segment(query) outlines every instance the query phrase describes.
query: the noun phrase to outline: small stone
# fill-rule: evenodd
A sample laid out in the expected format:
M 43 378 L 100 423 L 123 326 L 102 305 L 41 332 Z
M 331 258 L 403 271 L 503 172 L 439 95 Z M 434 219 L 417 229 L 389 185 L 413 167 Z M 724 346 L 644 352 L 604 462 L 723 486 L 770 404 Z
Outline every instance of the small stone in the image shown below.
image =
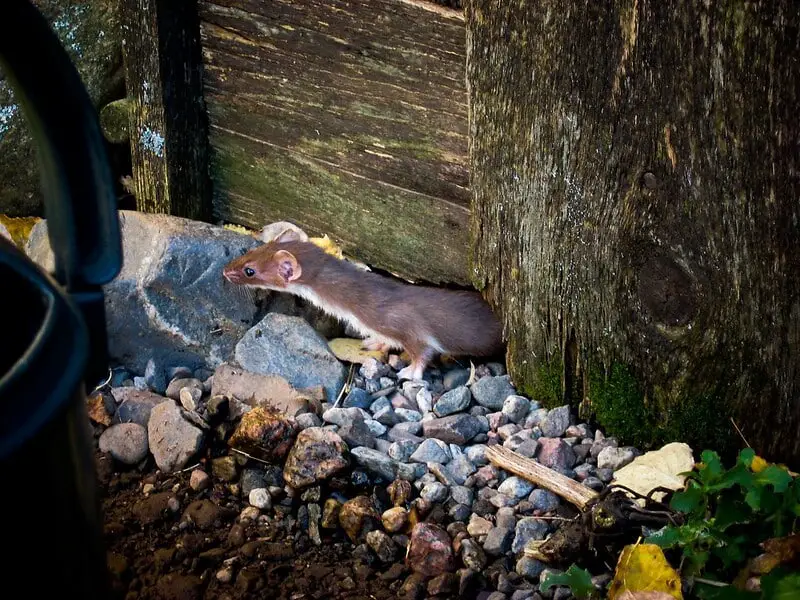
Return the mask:
M 529 495 L 529 501 L 533 506 L 535 511 L 536 511 L 540 514 L 545 514 L 557 510 L 560 504 L 560 500 L 558 496 L 548 490 L 540 489 L 536 489 Z
M 157 366 L 153 359 L 149 359 L 146 365 L 144 377 L 147 387 L 159 394 L 164 394 L 167 387 L 166 375 L 163 369 Z
M 225 567 L 216 572 L 215 578 L 221 583 L 226 584 L 231 582 L 233 578 L 233 569 L 230 567 Z
M 515 395 L 510 395 L 503 401 L 502 413 L 506 415 L 510 422 L 518 424 L 525 418 L 530 410 L 531 405 L 529 400 L 523 396 Z
M 149 391 L 141 391 L 131 387 L 111 388 L 111 394 L 117 404 L 112 423 L 124 423 L 131 422 L 136 423 L 144 427 L 148 427 L 150 417 L 152 409 L 159 404 L 165 402 L 165 398 Z
M 507 397 L 515 394 L 515 389 L 511 384 L 509 375 L 495 377 L 484 377 L 473 383 L 470 389 L 473 397 L 480 404 L 492 410 L 501 410 L 504 402 Z
M 480 425 L 477 418 L 467 414 L 461 413 L 458 414 L 430 420 L 423 423 L 423 430 L 425 438 L 436 438 L 445 442 L 464 445 L 476 435 L 480 430 Z
M 413 573 L 407 577 L 400 589 L 398 596 L 401 598 L 408 600 L 422 600 L 425 596 L 426 589 L 425 582 L 425 577 L 420 573 Z
M 546 521 L 533 517 L 524 517 L 517 522 L 516 526 L 515 535 L 511 549 L 514 554 L 520 555 L 529 541 L 534 540 L 543 540 L 546 538 L 549 528 Z
M 385 396 L 381 396 L 373 401 L 370 405 L 369 410 L 373 415 L 384 409 L 388 408 L 392 408 L 391 402 Z
M 610 469 L 614 471 L 618 470 L 630 463 L 635 459 L 636 455 L 631 447 L 614 448 L 616 447 L 606 447 L 597 455 L 597 467 L 601 469 Z
M 473 537 L 477 537 L 485 535 L 494 527 L 491 522 L 473 513 L 467 526 L 467 532 Z
M 302 413 L 295 418 L 297 424 L 300 429 L 303 430 L 313 427 L 320 427 L 322 423 L 321 419 L 317 415 L 313 413 Z
M 207 530 L 212 528 L 222 512 L 220 508 L 210 500 L 206 499 L 197 500 L 189 504 L 183 514 L 181 520 L 186 522 L 193 523 L 199 530 Z
M 542 432 L 543 437 L 556 438 L 564 435 L 570 423 L 570 409 L 568 405 L 564 405 L 553 409 L 548 412 L 546 417 L 540 422 L 539 426 Z
M 611 437 L 607 438 L 600 437 L 596 439 L 592 445 L 590 452 L 590 456 L 596 460 L 602 450 L 608 447 L 618 447 L 618 442 L 615 438 Z M 598 430 L 595 435 L 601 436 L 603 433 Z
M 201 491 L 207 489 L 211 486 L 211 477 L 203 470 L 198 468 L 191 471 L 189 484 L 192 490 L 197 491 Z
M 439 503 L 443 502 L 448 498 L 449 492 L 448 487 L 438 482 L 432 482 L 425 485 L 421 491 L 420 496 L 430 503 Z
M 422 522 L 416 524 L 412 531 L 408 551 L 406 557 L 406 565 L 413 571 L 425 576 L 433 577 L 442 573 L 455 570 L 455 561 L 451 541 L 447 533 L 438 526 L 431 523 Z
M 501 483 L 497 490 L 500 492 L 520 499 L 529 495 L 532 491 L 534 487 L 533 484 L 517 476 L 511 476 Z
M 423 416 L 419 411 L 403 408 L 395 408 L 395 414 L 404 422 L 418 422 L 422 421 Z
M 574 468 L 576 480 L 580 482 L 584 481 L 587 477 L 593 476 L 595 469 L 593 465 L 587 463 L 583 464 L 579 464 Z
M 149 451 L 147 431 L 144 427 L 135 423 L 120 423 L 111 426 L 103 432 L 98 441 L 100 452 L 109 453 L 114 459 L 124 464 L 131 465 L 137 464 L 145 458 Z
M 448 512 L 449 517 L 457 522 L 466 522 L 471 515 L 471 509 L 469 505 L 465 504 L 454 504 Z
M 396 478 L 397 472 L 397 462 L 386 455 L 376 450 L 362 446 L 354 448 L 349 452 L 357 464 L 388 481 L 392 481 Z
M 382 563 L 391 563 L 396 559 L 397 553 L 397 546 L 387 534 L 379 530 L 375 530 L 366 533 L 366 541 L 368 545 L 373 551 Z
M 529 580 L 534 582 L 539 581 L 539 577 L 546 566 L 543 562 L 523 555 L 516 563 L 515 570 L 518 574 Z
M 495 518 L 495 526 L 501 528 L 516 529 L 517 521 L 515 514 L 515 509 L 510 507 L 498 508 Z
M 190 459 L 198 453 L 202 446 L 204 439 L 202 430 L 196 427 L 183 418 L 182 409 L 171 400 L 167 400 L 152 408 L 148 423 L 148 443 L 158 468 L 165 473 L 169 473 L 182 469 Z
M 466 410 L 472 399 L 471 391 L 465 386 L 461 386 L 444 393 L 437 401 L 433 408 L 433 412 L 439 417 L 443 417 Z
M 359 408 L 330 408 L 322 413 L 322 418 L 325 423 L 331 423 L 340 426 L 350 425 L 354 422 L 363 421 L 369 417 L 369 413 Z
M 325 502 L 322 513 L 321 526 L 327 529 L 332 529 L 337 527 L 339 522 L 339 515 L 342 505 L 342 503 L 333 498 L 328 498 Z
M 526 417 L 523 422 L 523 427 L 526 429 L 532 429 L 539 426 L 543 420 L 547 417 L 548 410 L 544 408 L 540 408 L 536 409 L 532 409 Z
M 489 499 L 489 500 L 496 508 L 500 508 L 514 506 L 519 503 L 519 498 L 498 492 Z
M 393 459 L 400 462 L 408 462 L 420 446 L 421 445 L 409 440 L 402 440 L 400 441 L 391 443 L 388 449 L 388 455 Z
M 570 425 L 564 434 L 571 437 L 575 437 L 582 440 L 587 438 L 591 439 L 591 432 L 587 424 L 583 423 L 576 425 Z
M 243 451 L 259 459 L 269 462 L 282 462 L 293 445 L 299 429 L 294 420 L 287 417 L 277 410 L 267 406 L 258 406 L 243 415 L 236 429 L 227 442 L 230 447 Z
M 236 460 L 233 456 L 222 456 L 211 460 L 212 474 L 219 479 L 228 482 L 232 482 L 236 480 L 238 476 L 238 467 Z
M 250 505 L 254 506 L 262 510 L 269 510 L 272 505 L 272 499 L 267 489 L 263 488 L 256 488 L 250 491 L 248 498 Z
M 375 529 L 376 523 L 380 521 L 380 517 L 374 507 L 369 497 L 365 496 L 359 496 L 346 502 L 342 505 L 338 515 L 339 524 L 351 540 L 354 543 L 369 531 Z
M 359 369 L 359 374 L 367 379 L 378 379 L 387 375 L 391 372 L 391 368 L 387 365 L 379 361 L 373 357 L 369 357 L 364 361 Z
M 396 506 L 389 509 L 381 515 L 381 521 L 387 532 L 394 533 L 401 531 L 406 525 L 408 521 L 408 513 L 406 509 L 401 506 Z
M 284 481 L 294 488 L 303 488 L 328 478 L 349 465 L 345 455 L 347 448 L 340 436 L 333 432 L 320 428 L 309 428 L 300 432 L 287 457 L 283 473 Z
M 430 390 L 426 388 L 420 388 L 416 393 L 415 397 L 415 401 L 421 413 L 426 414 L 431 412 L 433 400 L 432 399 L 432 394 Z
M 190 376 L 188 377 L 173 379 L 166 388 L 166 396 L 176 401 L 180 400 L 180 392 L 184 387 L 199 390 L 202 396 L 203 386 L 203 382 Z
M 484 551 L 491 556 L 501 556 L 508 552 L 511 548 L 514 537 L 514 530 L 505 528 L 493 527 L 486 536 L 483 546 Z
M 517 446 L 515 451 L 520 455 L 527 458 L 533 458 L 538 450 L 539 445 L 537 440 L 533 439 L 527 439 Z
M 560 438 L 555 438 L 543 437 L 538 439 L 539 447 L 537 458 L 538 462 L 547 467 L 553 469 L 563 469 L 572 468 L 576 461 L 574 450 Z
M 466 448 L 465 453 L 468 459 L 475 465 L 479 467 L 490 464 L 486 456 L 487 446 L 484 444 L 475 444 Z
M 581 484 L 585 486 L 596 491 L 602 491 L 605 485 L 599 478 L 591 476 L 586 478 Z
M 116 404 L 113 396 L 109 393 L 99 391 L 90 395 L 86 403 L 87 410 L 89 418 L 95 423 L 107 427 L 112 424 L 113 415 L 116 409 Z
M 452 486 L 450 491 L 451 497 L 456 503 L 467 505 L 471 505 L 474 499 L 474 495 L 472 490 L 462 485 Z
M 467 478 L 476 472 L 476 466 L 464 455 L 458 455 L 446 466 L 456 484 L 461 485 L 465 483 Z
M 451 594 L 458 588 L 458 577 L 453 573 L 446 572 L 435 577 L 428 582 L 427 591 L 429 596 L 439 597 Z
M 465 369 L 458 368 L 448 371 L 443 378 L 443 385 L 446 391 L 452 390 L 461 386 L 465 386 L 470 377 L 470 369 Z
M 179 398 L 181 405 L 188 411 L 195 411 L 202 396 L 202 389 L 185 387 L 180 390 Z
M 497 431 L 501 427 L 508 423 L 508 417 L 504 413 L 500 412 L 494 412 L 486 415 L 490 431 Z
M 400 417 L 390 405 L 377 411 L 373 414 L 374 420 L 375 420 L 387 427 L 392 427 L 403 422 Z
M 611 469 L 598 468 L 595 472 L 596 477 L 605 483 L 610 483 L 614 476 L 614 471 Z
M 447 444 L 437 439 L 430 438 L 421 443 L 416 451 L 411 455 L 410 460 L 414 462 L 427 463 L 431 462 L 442 463 L 447 463 L 452 459 L 452 455 L 450 449 Z
M 412 482 L 416 481 L 428 472 L 426 465 L 421 463 L 397 463 L 397 478 Z
M 337 432 L 351 450 L 357 447 L 375 448 L 375 437 L 363 420 L 355 419 L 340 426 Z
M 373 419 L 367 419 L 363 422 L 367 427 L 372 435 L 376 438 L 384 435 L 387 431 L 387 427 L 379 422 Z
M 387 491 L 393 506 L 398 507 L 407 505 L 411 501 L 412 488 L 411 484 L 407 481 L 396 479 L 388 486 Z
M 353 387 L 345 398 L 342 404 L 345 408 L 358 408 L 368 410 L 373 401 L 370 394 L 363 389 L 358 387 Z
M 455 480 L 452 474 L 447 467 L 438 463 L 428 463 L 427 467 L 430 473 L 434 475 L 437 480 L 446 486 L 450 487 L 461 484 Z
M 513 423 L 509 423 L 498 428 L 497 433 L 502 440 L 507 440 L 520 431 L 520 427 Z

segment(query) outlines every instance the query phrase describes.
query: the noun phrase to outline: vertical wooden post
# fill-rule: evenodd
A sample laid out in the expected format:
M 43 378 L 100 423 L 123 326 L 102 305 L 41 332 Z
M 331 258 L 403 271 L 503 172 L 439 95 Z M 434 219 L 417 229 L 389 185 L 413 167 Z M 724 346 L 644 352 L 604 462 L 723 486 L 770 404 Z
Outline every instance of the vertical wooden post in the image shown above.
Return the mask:
M 206 116 L 202 93 L 202 68 L 196 0 L 122 0 L 123 38 L 123 53 L 128 97 L 132 105 L 130 113 L 130 135 L 132 166 L 137 209 L 146 212 L 165 213 L 200 220 L 209 220 L 211 215 L 211 184 L 208 172 L 208 141 Z

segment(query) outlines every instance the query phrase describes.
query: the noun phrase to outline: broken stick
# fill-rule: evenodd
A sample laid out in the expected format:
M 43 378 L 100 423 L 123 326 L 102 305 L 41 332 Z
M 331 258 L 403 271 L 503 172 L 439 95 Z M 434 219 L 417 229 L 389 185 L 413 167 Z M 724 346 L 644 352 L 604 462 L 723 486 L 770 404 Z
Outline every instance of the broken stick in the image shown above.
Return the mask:
M 598 494 L 594 491 L 563 475 L 531 459 L 527 458 L 499 445 L 487 447 L 486 457 L 497 466 L 529 481 L 558 495 L 583 510 L 589 502 L 597 498 Z

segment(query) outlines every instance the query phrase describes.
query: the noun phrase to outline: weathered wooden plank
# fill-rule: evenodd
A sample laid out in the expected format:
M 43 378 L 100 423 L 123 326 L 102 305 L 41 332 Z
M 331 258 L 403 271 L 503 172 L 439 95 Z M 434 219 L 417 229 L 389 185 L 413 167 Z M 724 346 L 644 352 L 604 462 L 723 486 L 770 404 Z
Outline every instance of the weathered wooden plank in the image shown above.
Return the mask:
M 164 213 L 202 220 L 211 219 L 211 188 L 208 170 L 208 144 L 206 115 L 202 100 L 201 55 L 199 45 L 199 25 L 195 0 L 121 0 L 123 22 L 123 52 L 128 98 L 131 103 L 129 133 L 131 148 L 132 171 L 137 207 L 140 211 Z
M 422 276 L 429 281 L 467 284 L 467 239 L 465 234 L 469 225 L 469 213 L 464 207 L 375 181 L 320 160 L 231 132 L 216 131 L 217 184 L 228 190 L 232 201 L 216 205 L 219 219 L 254 227 L 300 214 L 298 221 L 309 234 L 327 233 L 339 242 L 345 252 L 371 265 L 380 265 L 403 277 L 414 279 Z M 262 203 L 258 199 L 265 196 L 271 197 L 270 203 Z M 357 195 L 358 203 L 351 201 Z
M 466 283 L 469 205 L 467 96 L 464 78 L 465 32 L 462 14 L 433 5 L 430 11 L 413 2 L 398 0 L 357 1 L 323 0 L 304 2 L 241 0 L 217 0 L 199 2 L 205 77 L 205 99 L 209 112 L 215 216 L 256 227 L 271 219 L 289 219 L 312 231 L 325 232 L 333 236 L 359 258 L 412 279 Z M 229 162 L 246 147 L 260 151 L 259 169 L 270 177 L 259 184 L 248 167 Z M 337 207 L 336 212 L 319 204 L 322 197 Z M 312 179 L 329 189 L 317 189 L 306 182 Z M 313 170 L 304 181 L 303 169 Z M 441 262 L 448 257 L 456 259 L 450 264 Z M 277 167 L 290 169 L 284 175 Z M 375 227 L 362 228 L 367 221 Z

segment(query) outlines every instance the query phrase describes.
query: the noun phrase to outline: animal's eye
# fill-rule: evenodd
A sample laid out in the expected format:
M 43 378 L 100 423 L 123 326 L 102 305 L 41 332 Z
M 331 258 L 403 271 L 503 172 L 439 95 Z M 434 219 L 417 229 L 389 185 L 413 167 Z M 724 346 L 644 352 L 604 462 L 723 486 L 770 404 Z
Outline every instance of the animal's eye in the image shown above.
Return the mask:
M 243 271 L 246 276 L 249 277 L 253 277 L 255 274 L 255 270 L 249 267 L 246 267 Z

